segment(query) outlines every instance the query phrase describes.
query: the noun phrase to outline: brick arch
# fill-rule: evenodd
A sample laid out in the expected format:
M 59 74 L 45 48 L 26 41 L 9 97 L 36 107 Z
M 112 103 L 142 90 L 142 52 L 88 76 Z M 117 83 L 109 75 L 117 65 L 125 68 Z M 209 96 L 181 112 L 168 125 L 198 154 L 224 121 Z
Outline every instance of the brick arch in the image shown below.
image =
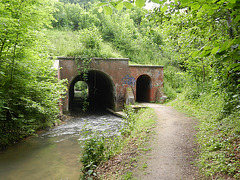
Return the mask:
M 159 101 L 163 93 L 157 93 L 162 91 L 163 83 L 163 66 L 134 65 L 129 65 L 128 59 L 124 58 L 119 59 L 115 58 L 104 59 L 102 58 L 93 58 L 88 65 L 89 71 L 97 73 L 98 79 L 98 87 L 100 92 L 97 96 L 98 102 L 104 102 L 103 106 L 111 109 L 114 111 L 121 111 L 123 108 L 125 103 L 128 102 L 129 98 L 134 101 L 136 97 L 136 82 L 138 78 L 142 75 L 148 75 L 151 79 L 151 87 L 150 98 L 147 98 L 148 101 Z M 69 83 L 68 84 L 68 88 L 73 85 L 71 83 L 77 80 L 75 79 L 79 74 L 79 70 L 83 67 L 83 63 L 80 58 L 68 57 L 58 57 L 58 63 L 55 64 L 58 69 L 58 79 L 67 79 Z M 60 106 L 61 112 L 65 113 L 69 113 L 69 101 L 73 97 L 69 97 L 69 92 L 67 95 L 61 99 L 62 105 Z M 106 103 L 104 99 L 108 99 Z M 94 100 L 90 101 L 94 103 Z M 89 82 L 90 86 L 92 84 Z M 99 86 L 102 85 L 103 87 Z M 71 92 L 72 90 L 68 91 Z
M 150 102 L 151 100 L 151 92 L 152 84 L 152 80 L 150 76 L 146 74 L 144 74 L 140 75 L 137 79 L 136 84 L 136 101 L 139 102 Z
M 114 84 L 111 77 L 107 74 L 104 72 L 98 70 L 90 69 L 87 74 L 87 77 L 85 78 L 84 79 L 82 74 L 76 76 L 71 82 L 69 86 L 68 94 L 69 98 L 68 106 L 70 111 L 74 110 L 74 105 L 75 107 L 77 103 L 74 99 L 74 86 L 76 82 L 80 81 L 84 81 L 87 83 L 88 87 L 88 98 L 87 100 L 89 104 L 89 109 L 92 110 L 102 109 L 109 108 L 114 110 L 115 108 L 115 100 L 116 92 Z

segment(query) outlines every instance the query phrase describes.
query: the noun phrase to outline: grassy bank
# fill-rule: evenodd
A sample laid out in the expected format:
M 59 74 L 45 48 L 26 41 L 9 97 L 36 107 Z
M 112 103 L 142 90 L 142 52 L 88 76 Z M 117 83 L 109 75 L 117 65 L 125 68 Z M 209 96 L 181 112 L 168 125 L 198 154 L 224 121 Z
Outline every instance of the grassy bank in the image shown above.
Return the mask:
M 197 117 L 200 121 L 198 129 L 197 140 L 200 146 L 200 150 L 199 159 L 197 163 L 198 166 L 201 171 L 206 177 L 214 179 L 228 179 L 226 178 L 239 179 L 240 177 L 240 116 L 240 112 L 234 112 L 229 115 L 222 113 L 222 109 L 224 100 L 223 94 L 219 95 L 209 94 L 203 94 L 197 99 L 192 100 L 181 94 L 176 101 L 169 104 L 184 112 L 191 116 Z
M 51 56 L 82 56 L 80 57 L 89 56 L 95 57 L 112 58 L 120 58 L 122 57 L 121 53 L 117 51 L 111 43 L 105 42 L 103 40 L 100 33 L 99 33 L 97 29 L 89 30 L 74 31 L 68 30 L 59 30 L 53 29 L 55 30 L 47 30 L 46 34 L 51 43 L 48 48 Z
M 129 106 L 125 110 L 127 117 L 125 118 L 125 122 L 120 131 L 122 135 L 109 138 L 107 138 L 102 135 L 97 134 L 97 135 L 92 137 L 88 140 L 84 142 L 83 150 L 81 157 L 81 163 L 83 164 L 82 173 L 82 179 L 86 179 L 90 178 L 97 179 L 127 179 L 132 177 L 131 169 L 134 165 L 137 159 L 137 155 L 141 152 L 146 150 L 146 145 L 147 141 L 151 134 L 150 129 L 154 127 L 156 117 L 153 110 L 149 108 L 140 110 L 136 113 Z

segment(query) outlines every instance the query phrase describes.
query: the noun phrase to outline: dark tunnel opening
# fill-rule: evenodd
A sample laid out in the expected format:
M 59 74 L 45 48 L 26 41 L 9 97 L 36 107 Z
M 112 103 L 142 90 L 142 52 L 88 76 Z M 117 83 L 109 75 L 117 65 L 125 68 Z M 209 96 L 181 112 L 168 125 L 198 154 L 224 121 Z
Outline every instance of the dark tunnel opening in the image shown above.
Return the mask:
M 139 102 L 150 102 L 150 98 L 151 86 L 151 78 L 147 75 L 142 75 L 138 77 L 136 84 L 136 101 Z
M 69 90 L 69 108 L 70 112 L 82 111 L 85 109 L 92 111 L 95 111 L 104 110 L 107 108 L 109 108 L 113 110 L 115 109 L 115 104 L 114 99 L 115 93 L 114 84 L 110 77 L 106 74 L 100 71 L 93 70 L 89 70 L 86 78 L 83 78 L 83 75 L 79 75 L 74 79 L 70 85 Z M 87 98 L 80 98 L 76 96 L 76 91 L 73 89 L 76 89 L 76 83 L 80 81 L 82 81 L 86 82 L 87 86 L 87 97 L 85 92 L 85 96 Z

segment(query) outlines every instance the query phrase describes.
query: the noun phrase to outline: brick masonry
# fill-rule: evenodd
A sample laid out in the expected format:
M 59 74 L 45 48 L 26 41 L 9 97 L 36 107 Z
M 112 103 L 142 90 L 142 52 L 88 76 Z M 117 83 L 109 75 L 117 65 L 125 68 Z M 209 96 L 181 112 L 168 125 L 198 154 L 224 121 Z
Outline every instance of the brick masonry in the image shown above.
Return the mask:
M 145 97 L 145 101 L 159 101 L 162 96 L 163 80 L 163 66 L 149 66 L 129 65 L 129 59 L 124 58 L 122 59 L 116 59 L 114 58 L 110 59 L 94 58 L 89 65 L 89 74 L 94 72 L 98 79 L 105 79 L 101 82 L 104 86 L 107 82 L 106 88 L 110 87 L 110 91 L 106 89 L 107 93 L 113 94 L 111 96 L 103 95 L 111 99 L 110 107 L 107 107 L 115 111 L 122 110 L 124 105 L 127 101 L 126 100 L 127 88 L 129 92 L 130 87 L 133 93 L 136 101 L 137 95 L 140 96 L 142 92 Z M 68 91 L 65 98 L 62 99 L 62 106 L 61 108 L 63 112 L 69 112 L 69 109 L 71 101 L 71 88 L 79 79 L 79 75 L 81 72 L 77 69 L 82 66 L 82 61 L 79 59 L 68 57 L 58 57 L 58 79 L 68 79 Z M 88 84 L 94 84 L 90 82 L 93 79 L 89 77 Z M 102 85 L 98 85 L 103 92 L 104 87 L 100 87 Z M 145 94 L 144 91 L 149 91 Z M 140 94 L 137 92 L 141 92 Z

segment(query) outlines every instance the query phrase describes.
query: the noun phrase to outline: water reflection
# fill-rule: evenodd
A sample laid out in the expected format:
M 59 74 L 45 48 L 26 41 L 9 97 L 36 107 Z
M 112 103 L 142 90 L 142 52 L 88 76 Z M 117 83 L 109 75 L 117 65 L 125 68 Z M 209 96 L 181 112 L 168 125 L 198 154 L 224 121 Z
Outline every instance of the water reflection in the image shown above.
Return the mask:
M 54 179 L 70 179 L 72 180 L 79 179 L 80 167 L 80 163 L 78 162 L 80 151 L 80 147 L 78 140 L 84 138 L 79 135 L 82 131 L 84 127 L 90 131 L 106 131 L 109 136 L 117 133 L 123 119 L 107 114 L 102 114 L 100 115 L 91 115 L 80 118 L 74 118 L 62 125 L 54 128 L 42 133 L 37 137 L 30 138 L 0 153 L 0 179 L 9 180 L 16 180 L 20 179 L 29 180 L 35 179 L 39 180 Z

